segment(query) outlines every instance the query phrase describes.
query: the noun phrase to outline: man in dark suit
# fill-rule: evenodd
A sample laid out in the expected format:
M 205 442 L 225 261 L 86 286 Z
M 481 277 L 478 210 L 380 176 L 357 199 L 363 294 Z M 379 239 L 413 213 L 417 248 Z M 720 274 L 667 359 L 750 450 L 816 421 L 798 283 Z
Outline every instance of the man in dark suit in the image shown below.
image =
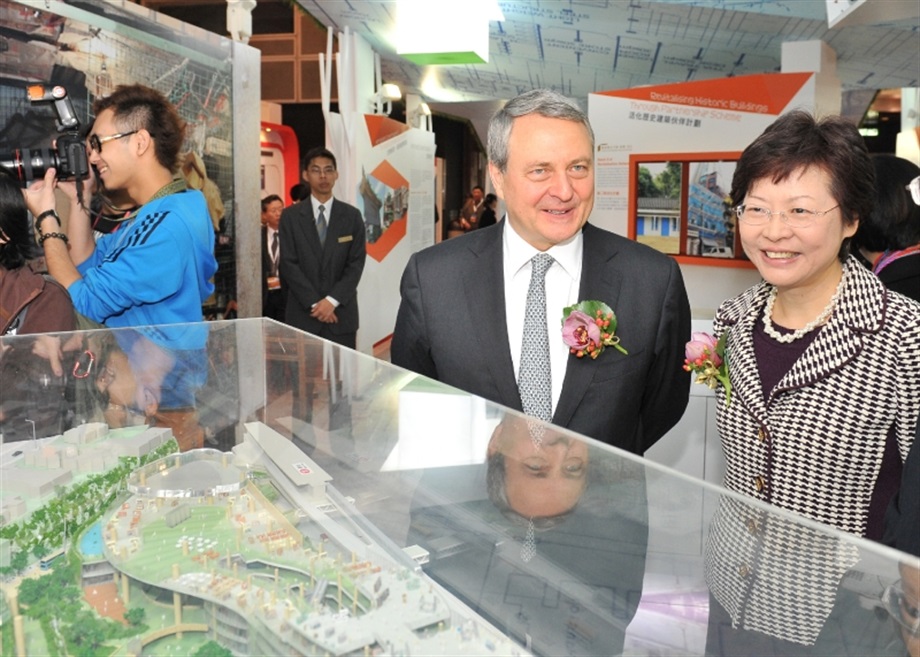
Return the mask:
M 280 219 L 284 207 L 283 202 L 278 195 L 272 194 L 261 200 L 261 216 L 262 228 L 261 232 L 262 278 L 262 315 L 283 322 L 285 318 L 285 298 L 286 294 L 282 287 L 279 274 L 280 256 L 280 237 L 279 233 Z
M 391 362 L 515 409 L 520 410 L 640 455 L 679 421 L 688 401 L 690 379 L 682 369 L 685 345 L 690 335 L 690 308 L 679 268 L 674 260 L 648 247 L 587 224 L 594 200 L 594 136 L 586 116 L 573 101 L 549 90 L 535 90 L 513 99 L 493 117 L 489 129 L 489 170 L 495 190 L 506 203 L 508 220 L 412 255 L 401 282 L 402 298 L 391 346 Z M 609 347 L 595 359 L 571 355 L 560 334 L 563 308 L 588 300 L 602 301 L 614 310 L 618 324 L 615 332 L 627 354 Z M 544 366 L 530 374 L 534 339 L 527 336 L 539 323 L 524 320 L 530 308 L 531 273 L 546 256 L 552 256 L 545 275 L 545 298 Z M 521 391 L 542 384 L 552 392 L 544 413 L 531 410 Z M 465 276 L 470 271 L 482 272 L 493 285 L 482 287 L 481 278 Z
M 359 322 L 357 299 L 357 287 L 365 265 L 366 243 L 364 222 L 358 209 L 332 197 L 337 175 L 335 156 L 325 148 L 313 148 L 303 158 L 303 178 L 311 190 L 311 197 L 284 210 L 281 217 L 280 236 L 281 265 L 280 274 L 287 292 L 286 323 L 354 350 Z

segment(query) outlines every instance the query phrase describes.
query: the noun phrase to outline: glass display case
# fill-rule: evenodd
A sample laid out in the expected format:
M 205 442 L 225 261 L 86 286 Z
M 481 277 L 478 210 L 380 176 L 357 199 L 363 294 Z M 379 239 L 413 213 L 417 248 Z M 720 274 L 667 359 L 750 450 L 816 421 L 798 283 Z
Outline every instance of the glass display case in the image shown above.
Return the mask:
M 916 576 L 917 559 L 794 516 L 353 351 L 346 350 L 268 319 L 3 338 L 0 362 L 0 639 L 3 655 L 71 654 L 396 655 L 645 655 L 762 654 L 763 645 L 783 654 L 905 655 L 904 630 L 916 623 L 899 579 Z

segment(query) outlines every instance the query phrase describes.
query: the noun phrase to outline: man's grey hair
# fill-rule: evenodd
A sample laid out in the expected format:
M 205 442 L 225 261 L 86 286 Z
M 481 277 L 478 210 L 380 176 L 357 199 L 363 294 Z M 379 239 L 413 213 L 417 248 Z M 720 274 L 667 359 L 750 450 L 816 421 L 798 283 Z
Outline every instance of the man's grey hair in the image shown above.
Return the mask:
M 577 122 L 584 125 L 590 137 L 592 153 L 594 149 L 594 134 L 587 116 L 581 109 L 576 101 L 550 89 L 536 89 L 522 94 L 509 101 L 503 108 L 496 112 L 490 121 L 488 132 L 488 158 L 503 174 L 506 170 L 509 154 L 509 142 L 513 123 L 516 118 L 531 114 L 536 114 L 549 118 L 555 118 Z

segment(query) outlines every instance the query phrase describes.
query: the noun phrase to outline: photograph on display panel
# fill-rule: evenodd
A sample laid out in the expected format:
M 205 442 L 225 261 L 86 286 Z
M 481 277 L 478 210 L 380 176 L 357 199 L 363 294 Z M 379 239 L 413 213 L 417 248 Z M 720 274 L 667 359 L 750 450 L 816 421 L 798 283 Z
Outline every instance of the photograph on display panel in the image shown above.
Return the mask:
M 731 258 L 740 256 L 740 252 L 735 249 L 735 219 L 732 208 L 733 204 L 730 197 L 731 181 L 736 162 L 714 161 L 688 162 L 690 176 L 688 184 L 687 203 L 687 235 L 685 251 L 688 255 L 700 255 L 706 257 Z
M 635 220 L 636 240 L 668 254 L 681 254 L 681 210 L 682 166 L 680 162 L 643 162 L 637 166 L 635 190 L 638 204 Z
M 730 197 L 731 181 L 739 153 L 714 153 L 646 154 L 631 155 L 629 168 L 630 188 L 629 236 L 662 252 L 676 257 L 682 261 L 730 265 L 747 260 L 736 238 L 736 220 L 733 213 L 734 203 Z

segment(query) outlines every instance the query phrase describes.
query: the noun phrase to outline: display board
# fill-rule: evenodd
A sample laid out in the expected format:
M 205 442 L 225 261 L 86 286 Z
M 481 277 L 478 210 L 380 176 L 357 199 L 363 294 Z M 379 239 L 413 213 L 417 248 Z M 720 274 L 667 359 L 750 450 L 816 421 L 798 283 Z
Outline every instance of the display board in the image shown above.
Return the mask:
M 589 94 L 588 112 L 595 134 L 596 188 L 592 223 L 622 235 L 636 237 L 636 210 L 641 199 L 636 196 L 636 169 L 630 162 L 715 162 L 734 159 L 733 155 L 738 154 L 781 114 L 795 107 L 810 110 L 815 106 L 815 75 L 811 73 L 775 73 L 605 91 Z M 738 246 L 725 244 L 728 227 L 708 235 L 689 235 L 689 207 L 685 204 L 674 224 L 684 243 L 668 247 L 680 264 L 695 316 L 710 318 L 723 300 L 734 296 L 759 280 L 758 273 L 743 260 Z M 726 170 L 692 172 L 687 170 L 683 198 L 688 199 L 690 184 L 699 184 L 699 179 L 689 180 L 690 173 L 715 173 L 720 190 L 731 189 Z M 657 199 L 649 209 L 658 210 L 657 217 L 675 217 L 675 208 Z M 649 237 L 661 238 L 662 224 L 659 219 L 657 228 L 649 228 Z M 718 200 L 708 199 L 706 205 L 720 205 Z M 669 220 L 665 225 L 671 235 Z

